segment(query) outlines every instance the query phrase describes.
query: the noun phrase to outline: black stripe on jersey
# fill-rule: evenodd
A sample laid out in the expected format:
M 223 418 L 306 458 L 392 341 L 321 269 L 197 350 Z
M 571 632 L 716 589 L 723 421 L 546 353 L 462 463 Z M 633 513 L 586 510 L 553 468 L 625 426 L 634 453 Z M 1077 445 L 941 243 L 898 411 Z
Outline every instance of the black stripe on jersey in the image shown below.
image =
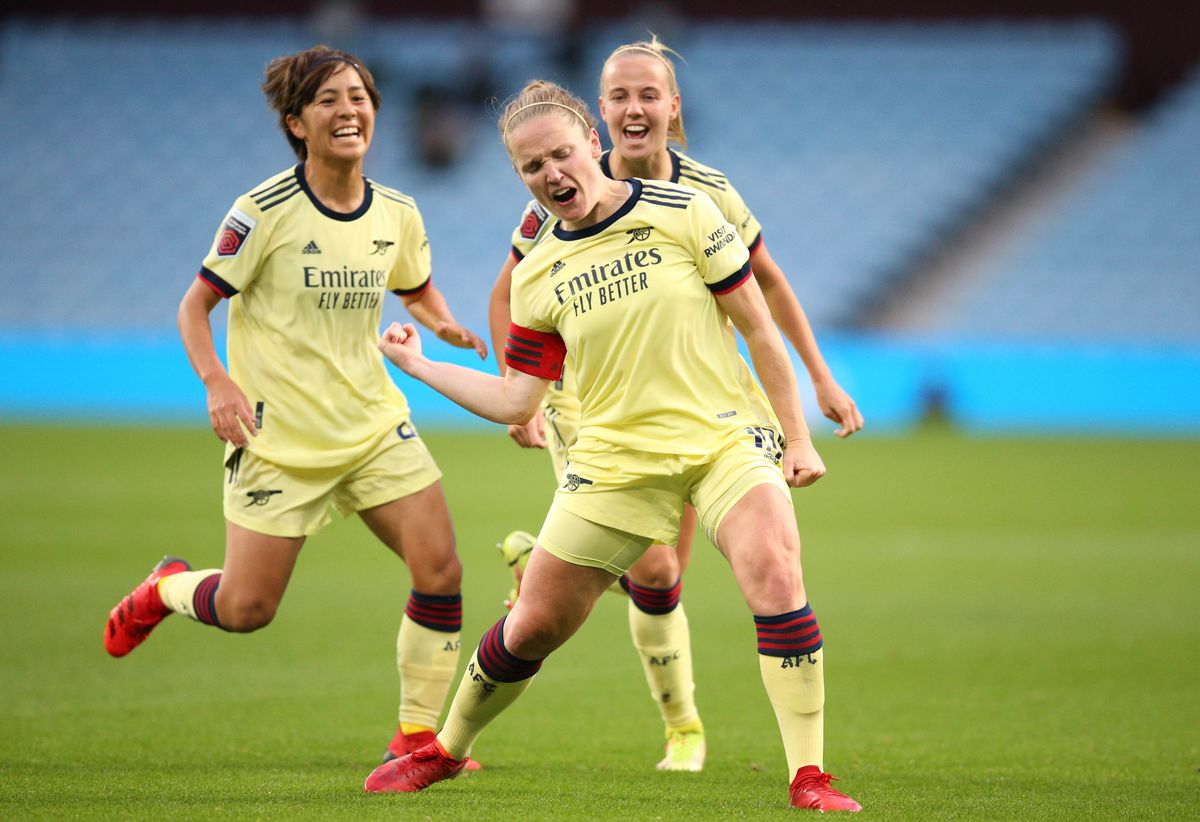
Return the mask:
M 716 188 L 723 190 L 727 187 L 728 181 L 724 175 L 702 171 L 691 162 L 681 164 L 681 175 Z
M 517 262 L 519 262 L 525 257 L 518 248 L 514 246 L 511 247 L 511 252 Z
M 399 296 L 407 296 L 417 294 L 423 291 L 431 285 L 432 276 L 430 277 L 420 285 L 414 288 L 408 289 L 393 289 L 392 292 Z
M 369 181 L 374 189 L 383 197 L 392 201 L 414 208 L 416 208 L 415 199 L 395 190 L 379 185 L 373 181 Z
M 205 267 L 202 267 L 197 276 L 210 287 L 226 298 L 231 298 L 239 293 L 237 289 L 223 279 L 218 275 Z
M 294 171 L 291 175 L 271 185 L 257 191 L 251 192 L 249 196 L 257 202 L 261 198 L 265 196 L 272 196 L 288 186 L 297 184 Z
M 689 180 L 708 186 L 724 192 L 727 188 L 726 184 L 715 179 L 700 177 L 689 171 L 681 172 L 680 179 Z
M 649 195 L 643 195 L 642 200 L 648 203 L 678 209 L 685 209 L 689 206 L 687 201 L 679 202 L 680 201 L 661 200 Z
M 711 284 L 707 284 L 708 289 L 716 295 L 724 294 L 734 290 L 748 280 L 752 273 L 749 260 L 738 270 L 724 279 L 716 283 Z
M 255 201 L 262 211 L 266 211 L 286 201 L 301 191 L 298 181 L 293 180 L 294 186 L 289 189 L 272 194 Z
M 673 188 L 669 189 L 657 186 L 649 182 L 644 182 L 643 187 L 643 191 L 644 195 L 657 197 L 661 199 L 668 199 L 687 202 L 695 196 L 695 191 L 684 189 Z
M 753 254 L 757 248 L 761 245 L 763 241 L 763 237 L 761 231 L 747 246 L 751 254 Z

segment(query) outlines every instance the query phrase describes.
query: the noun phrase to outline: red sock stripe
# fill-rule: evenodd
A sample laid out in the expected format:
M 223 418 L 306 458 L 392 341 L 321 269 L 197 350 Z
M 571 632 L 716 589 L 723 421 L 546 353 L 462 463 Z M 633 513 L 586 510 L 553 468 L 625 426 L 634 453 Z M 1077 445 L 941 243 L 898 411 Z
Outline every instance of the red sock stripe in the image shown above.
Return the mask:
M 201 580 L 193 595 L 193 609 L 198 620 L 206 624 L 221 627 L 217 614 L 215 604 L 215 596 L 222 577 L 222 573 L 215 573 Z
M 677 579 L 676 583 L 672 586 L 664 589 L 641 586 L 634 583 L 623 575 L 620 579 L 620 586 L 627 592 L 635 606 L 640 610 L 648 614 L 657 615 L 664 615 L 674 610 L 679 605 L 681 588 L 681 579 Z
M 813 653 L 822 648 L 823 642 L 818 623 L 810 607 L 806 604 L 803 609 L 770 617 L 755 616 L 758 642 L 758 652 L 763 655 L 781 657 L 799 656 Z
M 450 633 L 460 631 L 462 622 L 462 594 L 448 595 L 427 595 L 412 590 L 404 613 L 408 618 L 429 629 Z
M 506 616 L 493 626 L 483 637 L 477 650 L 479 665 L 487 676 L 499 682 L 517 682 L 531 677 L 539 671 L 543 660 L 524 660 L 514 656 L 506 648 L 503 641 L 503 627 Z

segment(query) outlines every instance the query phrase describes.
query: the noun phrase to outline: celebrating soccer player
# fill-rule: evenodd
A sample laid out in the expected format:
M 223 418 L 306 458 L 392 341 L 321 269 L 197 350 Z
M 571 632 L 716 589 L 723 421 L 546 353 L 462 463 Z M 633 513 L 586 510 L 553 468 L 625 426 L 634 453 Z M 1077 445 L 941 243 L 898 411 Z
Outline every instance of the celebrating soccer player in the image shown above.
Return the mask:
M 845 438 L 862 428 L 863 419 L 853 399 L 838 385 L 822 356 L 805 313 L 779 266 L 767 251 L 759 223 L 729 180 L 720 172 L 670 148 L 671 142 L 687 149 L 679 91 L 669 49 L 655 38 L 619 46 L 611 53 L 601 69 L 599 107 L 614 148 L 600 155 L 600 166 L 606 176 L 617 179 L 630 177 L 676 183 L 707 193 L 750 251 L 750 265 L 776 324 L 793 344 L 808 372 L 822 413 L 841 425 L 836 433 Z M 690 557 L 696 521 L 694 509 L 687 506 L 676 546 L 653 544 L 618 582 L 629 595 L 628 612 L 632 638 L 666 729 L 666 754 L 657 767 L 667 770 L 701 770 L 706 752 L 705 737 L 695 700 L 688 622 L 681 601 L 681 577 Z M 575 391 L 574 365 L 569 351 L 562 379 L 552 384 L 541 409 L 528 424 L 509 426 L 509 433 L 521 446 L 547 448 L 558 481 L 563 482 L 567 453 L 578 432 L 580 407 Z M 493 346 L 500 351 L 509 327 L 511 274 L 515 266 L 552 230 L 556 219 L 536 199 L 529 204 L 512 236 L 512 251 L 496 279 L 489 308 Z M 525 531 L 515 531 L 500 545 L 517 578 L 517 590 L 533 539 Z
M 306 538 L 330 522 L 330 505 L 346 516 L 356 511 L 375 535 L 408 565 L 413 585 L 398 632 L 397 661 L 401 679 L 399 727 L 385 757 L 400 756 L 430 741 L 457 665 L 461 614 L 461 568 L 438 468 L 411 421 L 405 398 L 390 379 L 376 344 L 384 294 L 393 290 L 416 319 L 449 343 L 486 355 L 486 343 L 457 323 L 431 279 L 430 252 L 422 220 L 412 197 L 363 177 L 363 160 L 371 144 L 380 97 L 370 72 L 352 54 L 319 46 L 270 62 L 263 89 L 300 163 L 239 196 L 219 227 L 211 249 L 179 308 L 179 326 L 190 363 L 206 387 L 212 428 L 226 446 L 224 465 L 225 560 L 221 569 L 193 570 L 184 560 L 168 556 L 110 613 L 103 642 L 110 655 L 123 657 L 140 644 L 162 619 L 174 612 L 227 631 L 250 632 L 271 622 Z M 228 373 L 215 351 L 209 316 L 222 298 L 229 298 Z
M 428 746 L 377 767 L 364 783 L 368 792 L 413 792 L 462 772 L 479 733 L 526 689 L 545 659 L 580 627 L 599 596 L 653 544 L 676 543 L 685 501 L 694 505 L 700 524 L 728 561 L 755 620 L 761 674 L 783 736 L 793 806 L 823 810 L 860 810 L 855 801 L 833 788 L 823 768 L 823 642 L 800 575 L 800 544 L 789 489 L 814 483 L 826 472 L 805 423 L 790 360 L 751 270 L 748 249 L 707 193 L 669 182 L 610 179 L 600 170 L 600 140 L 585 104 L 556 85 L 534 80 L 504 109 L 499 128 L 515 169 L 536 200 L 556 219 L 553 228 L 514 269 L 504 378 L 424 357 L 415 325 L 391 325 L 379 346 L 401 369 L 483 418 L 514 425 L 530 420 L 571 353 L 581 418 L 563 484 L 557 491 L 523 576 L 521 591 L 511 611 L 485 634 L 468 664 L 442 729 Z M 738 352 L 730 321 L 744 338 L 766 394 L 755 384 Z

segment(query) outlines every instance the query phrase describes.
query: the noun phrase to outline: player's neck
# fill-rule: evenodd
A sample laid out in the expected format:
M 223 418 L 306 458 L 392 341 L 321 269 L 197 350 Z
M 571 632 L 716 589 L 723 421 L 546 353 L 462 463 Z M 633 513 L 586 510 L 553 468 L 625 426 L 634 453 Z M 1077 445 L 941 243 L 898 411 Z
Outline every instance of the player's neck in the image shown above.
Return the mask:
M 645 158 L 631 159 L 622 156 L 617 149 L 613 149 L 609 156 L 609 167 L 615 179 L 624 179 L 630 177 L 636 177 L 644 179 L 669 181 L 672 175 L 673 167 L 671 156 L 667 150 L 657 152 Z
M 347 213 L 356 211 L 362 203 L 365 193 L 365 184 L 362 174 L 362 162 L 343 165 L 316 161 L 310 157 L 305 164 L 305 180 L 313 194 L 323 205 L 337 212 Z

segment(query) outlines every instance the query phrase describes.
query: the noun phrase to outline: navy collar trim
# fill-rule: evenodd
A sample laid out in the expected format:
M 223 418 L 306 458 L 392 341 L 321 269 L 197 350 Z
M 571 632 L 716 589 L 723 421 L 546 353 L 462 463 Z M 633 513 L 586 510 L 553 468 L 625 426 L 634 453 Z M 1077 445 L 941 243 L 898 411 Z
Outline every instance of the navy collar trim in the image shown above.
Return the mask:
M 631 211 L 639 200 L 642 192 L 642 181 L 636 178 L 629 178 L 623 181 L 629 183 L 633 191 L 623 204 L 611 215 L 598 223 L 576 230 L 568 230 L 563 227 L 561 220 L 556 223 L 553 229 L 554 236 L 560 240 L 571 241 L 583 239 L 594 236 L 604 231 Z
M 316 196 L 307 183 L 305 176 L 305 162 L 301 162 L 295 168 L 295 174 L 300 187 L 313 205 L 321 214 L 332 219 L 345 222 L 353 221 L 364 215 L 371 206 L 373 198 L 373 188 L 369 180 L 364 175 L 364 196 L 361 205 L 354 211 L 349 213 L 336 211 L 323 204 Z

